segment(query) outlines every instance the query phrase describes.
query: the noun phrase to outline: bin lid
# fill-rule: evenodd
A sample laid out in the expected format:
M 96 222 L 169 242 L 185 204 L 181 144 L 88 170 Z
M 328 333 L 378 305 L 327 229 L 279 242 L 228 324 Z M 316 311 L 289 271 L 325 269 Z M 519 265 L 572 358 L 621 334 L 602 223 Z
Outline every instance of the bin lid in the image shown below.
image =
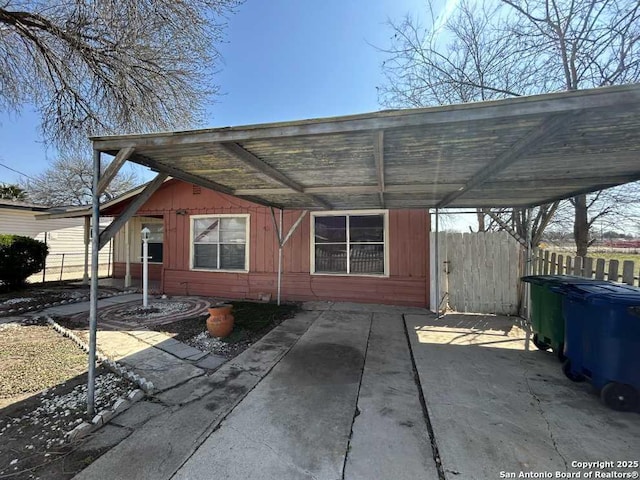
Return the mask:
M 571 275 L 533 275 L 521 277 L 522 281 L 537 285 L 546 286 L 576 285 L 583 284 L 592 284 L 596 285 L 601 284 L 608 284 L 609 282 Z
M 561 289 L 567 297 L 592 303 L 604 303 L 631 306 L 640 306 L 640 288 L 620 284 L 609 283 L 596 285 L 584 284 L 569 285 Z

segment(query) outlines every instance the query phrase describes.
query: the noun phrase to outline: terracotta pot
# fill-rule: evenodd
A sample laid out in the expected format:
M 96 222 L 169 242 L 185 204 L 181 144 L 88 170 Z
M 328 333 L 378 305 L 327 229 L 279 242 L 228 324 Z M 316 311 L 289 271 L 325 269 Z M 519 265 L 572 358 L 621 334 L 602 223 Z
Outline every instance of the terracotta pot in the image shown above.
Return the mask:
M 207 309 L 210 315 L 206 322 L 207 329 L 211 336 L 219 338 L 227 337 L 232 332 L 234 324 L 234 318 L 231 312 L 233 307 L 231 304 L 222 304 Z

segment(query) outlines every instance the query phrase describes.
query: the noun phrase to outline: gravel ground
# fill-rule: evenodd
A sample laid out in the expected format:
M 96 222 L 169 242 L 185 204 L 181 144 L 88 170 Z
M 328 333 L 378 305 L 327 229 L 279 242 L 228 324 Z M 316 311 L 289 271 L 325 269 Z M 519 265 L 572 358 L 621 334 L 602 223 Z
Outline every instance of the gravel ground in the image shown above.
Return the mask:
M 89 286 L 67 285 L 63 283 L 58 285 L 45 286 L 39 285 L 28 285 L 23 289 L 17 291 L 5 293 L 0 293 L 0 315 L 9 315 L 13 314 L 20 308 L 31 309 L 55 302 L 60 301 L 72 301 L 89 295 Z M 100 287 L 100 294 L 105 295 L 118 291 L 114 288 Z
M 149 327 L 154 330 L 163 332 L 173 336 L 177 340 L 203 351 L 212 353 L 231 359 L 249 347 L 273 328 L 286 319 L 292 317 L 299 310 L 299 306 L 295 304 L 287 304 L 279 306 L 271 303 L 267 303 L 240 301 L 233 301 L 234 308 L 233 313 L 235 319 L 233 332 L 230 336 L 222 339 L 211 337 L 207 331 L 206 324 L 207 315 Z
M 67 338 L 61 336 L 48 326 L 10 323 L 0 326 L 0 408 L 0 478 L 65 478 L 65 472 L 74 470 L 65 464 L 72 456 L 74 446 L 64 442 L 64 434 L 83 421 L 89 420 L 86 413 L 87 356 L 77 345 Z M 96 380 L 96 409 L 99 410 L 113 404 L 118 397 L 126 395 L 133 387 L 128 381 L 102 368 L 98 368 Z
M 147 308 L 136 305 L 125 310 L 121 310 L 118 314 L 122 317 L 132 317 L 144 320 L 163 317 L 176 314 L 182 313 L 190 309 L 192 305 L 190 303 L 177 301 L 165 301 L 161 302 L 153 302 L 149 303 Z

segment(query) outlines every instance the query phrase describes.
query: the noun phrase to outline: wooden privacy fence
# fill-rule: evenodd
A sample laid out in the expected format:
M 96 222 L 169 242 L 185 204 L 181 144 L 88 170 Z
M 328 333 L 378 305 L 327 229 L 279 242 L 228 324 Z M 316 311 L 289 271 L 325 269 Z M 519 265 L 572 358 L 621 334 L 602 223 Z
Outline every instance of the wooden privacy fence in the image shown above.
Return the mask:
M 614 259 L 608 260 L 608 266 L 606 260 L 602 258 L 595 259 L 590 257 L 574 257 L 553 252 L 541 249 L 536 249 L 532 260 L 533 274 L 544 275 L 572 275 L 601 280 L 605 280 L 622 283 L 633 286 L 639 286 L 639 279 L 638 272 L 634 261 L 627 260 L 623 261 L 621 266 L 620 261 Z
M 432 290 L 431 305 L 442 304 L 455 311 L 474 313 L 517 315 L 519 311 L 521 286 L 518 278 L 523 275 L 524 259 L 524 251 L 515 239 L 506 232 L 454 233 L 447 232 L 431 235 L 431 265 L 435 267 L 435 240 L 439 243 L 440 301 L 436 301 L 434 292 L 436 271 L 432 268 L 431 286 Z

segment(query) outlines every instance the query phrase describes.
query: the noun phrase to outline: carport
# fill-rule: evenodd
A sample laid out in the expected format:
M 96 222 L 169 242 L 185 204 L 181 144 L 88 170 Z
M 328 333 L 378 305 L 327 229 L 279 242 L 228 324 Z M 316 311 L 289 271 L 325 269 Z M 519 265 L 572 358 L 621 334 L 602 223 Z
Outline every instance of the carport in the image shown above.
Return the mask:
M 93 137 L 94 169 L 91 338 L 91 359 L 95 353 L 97 285 L 97 255 L 100 246 L 105 244 L 169 176 L 277 209 L 318 210 L 431 208 L 476 207 L 532 207 L 640 179 L 640 116 L 640 84 L 420 109 L 396 110 L 341 117 L 168 133 Z M 159 173 L 109 228 L 99 234 L 99 196 L 126 160 L 145 166 Z M 100 173 L 100 160 L 102 152 L 115 157 L 107 169 Z M 289 235 L 276 226 L 279 242 L 282 247 Z M 92 407 L 93 362 L 90 362 L 90 411 Z

